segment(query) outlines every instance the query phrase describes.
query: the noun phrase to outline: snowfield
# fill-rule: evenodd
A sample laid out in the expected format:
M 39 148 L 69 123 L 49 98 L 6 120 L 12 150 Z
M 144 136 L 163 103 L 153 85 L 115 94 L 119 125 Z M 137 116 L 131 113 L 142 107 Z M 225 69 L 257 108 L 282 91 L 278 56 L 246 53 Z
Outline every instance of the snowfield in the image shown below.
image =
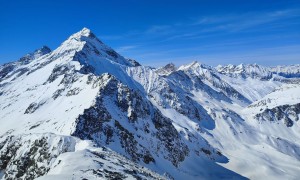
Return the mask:
M 56 49 L 52 51 L 46 46 L 24 56 L 17 61 L 5 64 L 0 67 L 0 179 L 300 179 L 300 172 L 300 65 L 265 67 L 255 64 L 228 65 L 213 67 L 196 62 L 176 67 L 173 63 L 159 68 L 143 66 L 134 60 L 125 58 L 103 43 L 89 29 L 85 28 L 71 36 Z

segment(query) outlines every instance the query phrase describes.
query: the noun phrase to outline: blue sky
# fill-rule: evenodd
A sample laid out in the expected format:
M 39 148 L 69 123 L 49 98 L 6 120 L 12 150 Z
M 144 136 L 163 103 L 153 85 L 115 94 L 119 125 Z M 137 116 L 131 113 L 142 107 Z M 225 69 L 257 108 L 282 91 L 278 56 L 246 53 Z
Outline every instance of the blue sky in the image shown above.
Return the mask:
M 122 1 L 110 0 L 58 0 L 46 1 L 0 0 L 0 64 L 18 59 L 23 55 L 43 45 L 47 45 L 53 50 L 72 34 L 85 27 L 90 29 L 105 43 L 123 55 L 137 60 L 144 65 L 160 66 L 172 61 L 178 65 L 189 63 L 195 60 L 214 66 L 220 64 L 258 63 L 264 65 L 291 64 L 300 63 L 300 0 L 235 0 L 220 1 L 210 0 L 186 0 L 182 1 L 156 0 L 149 1 L 133 0 Z

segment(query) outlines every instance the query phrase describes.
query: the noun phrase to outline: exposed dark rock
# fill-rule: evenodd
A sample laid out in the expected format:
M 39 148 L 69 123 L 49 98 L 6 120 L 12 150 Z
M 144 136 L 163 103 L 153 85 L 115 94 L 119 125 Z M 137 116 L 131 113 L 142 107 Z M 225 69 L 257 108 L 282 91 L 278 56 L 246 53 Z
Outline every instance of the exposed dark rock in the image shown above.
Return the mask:
M 265 109 L 264 111 L 260 113 L 255 115 L 255 118 L 259 120 L 272 121 L 278 121 L 283 120 L 283 123 L 288 127 L 289 127 L 293 126 L 294 122 L 299 120 L 300 108 L 300 103 L 292 105 L 284 105 L 275 107 L 271 109 Z
M 35 128 L 39 126 L 40 126 L 40 124 L 36 124 L 32 126 L 28 129 L 30 130 Z
M 15 64 L 11 63 L 6 63 L 8 64 L 4 64 L 2 69 L 0 71 L 0 79 L 4 78 L 4 77 L 14 70 L 15 66 Z
M 119 180 L 124 179 L 128 176 L 125 176 L 125 175 L 118 172 L 111 171 L 104 169 L 105 176 L 107 179 L 114 180 Z
M 98 83 L 102 83 L 99 94 L 94 105 L 84 111 L 84 113 L 77 118 L 77 124 L 76 129 L 73 135 L 81 138 L 82 139 L 92 139 L 100 145 L 105 145 L 109 146 L 111 142 L 120 142 L 120 145 L 126 153 L 125 155 L 129 157 L 135 162 L 142 161 L 147 164 L 155 162 L 155 158 L 149 153 L 160 151 L 164 151 L 164 158 L 172 162 L 176 166 L 185 159 L 189 152 L 187 145 L 184 144 L 181 138 L 169 119 L 165 117 L 147 100 L 141 96 L 141 92 L 129 89 L 129 88 L 121 83 L 112 76 L 108 75 L 102 76 L 102 80 L 98 80 Z M 154 133 L 156 138 L 159 140 L 156 145 L 146 147 L 138 143 L 137 138 L 134 134 L 141 134 L 138 132 Z M 113 115 L 110 111 L 111 109 L 106 108 L 106 104 L 114 105 L 117 107 L 119 116 L 127 120 L 132 128 L 124 127 L 118 118 L 115 111 Z M 141 129 L 135 126 L 135 123 L 142 123 L 146 125 Z M 146 119 L 152 119 L 152 125 L 150 125 L 143 120 Z M 149 126 L 156 127 L 155 131 L 150 131 Z M 93 80 L 91 75 L 89 82 L 90 84 Z M 103 81 L 106 81 L 105 85 L 103 85 Z
M 210 150 L 202 148 L 201 149 L 202 153 L 203 152 L 207 155 L 211 155 L 212 154 Z
M 161 140 L 162 143 L 166 149 L 168 153 L 168 155 L 164 157 L 173 163 L 173 165 L 177 167 L 180 162 L 182 162 L 189 153 L 189 150 L 187 146 L 181 141 L 178 133 L 172 124 L 170 119 L 164 117 L 161 113 L 157 111 L 154 114 L 153 120 L 155 127 L 158 131 L 156 133 L 156 137 Z
M 75 88 L 70 90 L 69 90 L 66 95 L 67 96 L 73 96 L 79 94 L 79 92 L 82 90 L 79 88 Z
M 69 87 L 73 84 L 72 83 L 76 82 L 79 78 L 77 74 L 65 74 L 59 85 L 62 84 L 66 87 L 70 88 Z
M 55 66 L 53 70 L 52 71 L 52 72 L 47 81 L 48 82 L 50 83 L 54 81 L 60 76 L 66 74 L 69 70 L 70 72 L 70 67 L 66 65 L 62 66 Z
M 60 96 L 61 96 L 61 93 L 66 90 L 64 89 L 60 89 L 56 90 L 53 94 L 52 97 L 54 100 Z
M 127 59 L 128 62 L 134 67 L 141 66 L 141 64 L 135 60 L 133 59 Z
M 37 103 L 33 102 L 34 103 L 31 103 L 25 111 L 24 114 L 30 114 L 34 113 L 37 109 L 45 103 L 46 102 L 41 102 Z
M 54 136 L 56 135 L 46 134 L 35 138 L 26 136 L 9 136 L 5 141 L 0 143 L 0 170 L 5 170 L 4 179 L 12 180 L 15 179 L 26 179 L 31 180 L 41 176 L 45 174 L 49 171 L 51 161 L 56 158 L 59 154 L 70 151 L 70 142 L 62 141 L 62 137 L 60 137 L 61 143 L 67 143 L 62 146 L 58 143 L 56 148 L 59 150 L 53 152 L 49 147 L 48 141 L 52 142 L 54 138 L 50 136 Z

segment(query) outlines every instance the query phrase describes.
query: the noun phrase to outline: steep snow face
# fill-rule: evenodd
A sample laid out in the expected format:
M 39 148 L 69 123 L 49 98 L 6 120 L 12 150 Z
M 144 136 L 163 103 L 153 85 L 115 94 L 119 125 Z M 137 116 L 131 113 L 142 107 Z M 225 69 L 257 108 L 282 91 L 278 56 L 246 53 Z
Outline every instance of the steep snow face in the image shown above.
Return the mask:
M 3 76 L 0 83 L 1 89 L 0 95 L 2 111 L 0 115 L 2 119 L 6 119 L 6 125 L 0 129 L 1 133 L 9 131 L 10 127 L 14 127 L 14 131 L 27 132 L 44 132 L 46 128 L 50 132 L 67 135 L 74 131 L 74 122 L 77 116 L 85 109 L 91 106 L 99 90 L 99 85 L 94 85 L 100 79 L 94 75 L 107 72 L 117 76 L 130 85 L 130 78 L 123 77 L 125 65 L 131 66 L 126 59 L 116 53 L 110 48 L 97 39 L 88 29 L 84 29 L 70 36 L 62 45 L 52 52 L 31 61 L 27 64 L 19 63 L 11 71 L 7 71 L 4 64 L 0 71 Z
M 13 134 L 36 132 L 50 132 L 67 135 L 71 133 L 74 129 L 74 122 L 79 113 L 83 112 L 84 109 L 89 107 L 93 102 L 94 98 L 98 92 L 98 88 L 93 85 L 96 77 L 92 75 L 87 75 L 76 72 L 76 69 L 80 69 L 80 64 L 77 62 L 69 60 L 70 56 L 65 56 L 49 62 L 49 58 L 39 64 L 38 62 L 28 64 L 26 72 L 22 75 L 16 75 L 3 80 L 1 84 L 1 109 L 1 119 L 7 120 L 1 123 L 4 125 L 0 130 L 2 134 L 13 128 Z M 49 64 L 35 68 L 45 62 Z M 81 103 L 73 103 L 79 101 Z
M 232 77 L 222 74 L 218 74 L 221 79 L 229 84 L 237 91 L 245 97 L 252 102 L 258 100 L 262 98 L 266 95 L 270 93 L 275 89 L 279 87 L 284 83 L 280 81 L 277 81 L 273 79 L 265 80 L 261 80 L 256 78 L 246 77 L 248 78 L 238 77 Z
M 249 99 L 248 99 L 242 94 L 234 88 L 232 87 L 230 83 L 228 83 L 221 78 L 220 76 L 221 76 L 214 68 L 197 62 L 193 62 L 193 63 L 179 67 L 178 71 L 182 71 L 189 76 L 190 79 L 199 79 L 208 86 L 214 89 L 215 91 L 220 92 L 224 94 L 228 97 L 235 101 L 240 101 L 241 104 L 246 104 L 250 103 Z
M 24 72 L 26 70 L 22 68 L 22 65 L 25 65 L 31 62 L 32 60 L 37 59 L 45 55 L 50 53 L 52 51 L 46 46 L 44 46 L 39 49 L 38 49 L 31 53 L 29 53 L 22 57 L 17 61 L 11 63 L 7 63 L 1 66 L 0 67 L 0 82 L 3 80 L 1 79 L 8 75 L 14 71 L 20 74 Z
M 196 62 L 176 68 L 172 63 L 157 69 L 143 66 L 134 60 L 124 58 L 102 42 L 89 30 L 89 29 L 85 28 L 71 36 L 56 49 L 51 52 L 45 47 L 28 55 L 26 60 L 6 64 L 0 67 L 0 177 L 7 179 L 31 179 L 39 177 L 41 179 L 85 179 L 109 178 L 124 179 L 140 178 L 153 179 L 230 179 L 259 178 L 269 177 L 273 179 L 299 179 L 300 155 L 299 137 L 299 90 L 298 66 L 270 68 L 257 65 L 221 66 L 215 68 Z M 155 171 L 163 176 L 159 175 L 151 171 Z
M 237 66 L 233 65 L 221 66 L 219 66 L 216 68 L 218 72 L 222 75 L 224 75 L 220 77 L 230 84 L 248 99 L 251 101 L 254 101 L 261 98 L 267 94 L 280 85 L 279 83 L 275 83 L 272 81 L 268 81 L 268 79 L 270 79 L 272 74 L 264 67 L 260 66 L 256 64 L 251 65 L 253 64 L 247 65 L 241 64 Z M 266 83 L 260 83 L 262 79 L 266 81 Z
M 261 98 L 271 92 L 276 88 L 283 84 L 279 81 L 275 81 L 272 78 L 272 73 L 266 67 L 260 66 L 256 64 L 252 64 L 248 65 L 241 64 L 237 66 L 233 65 L 221 66 L 217 66 L 216 69 L 218 71 L 220 78 L 228 83 L 245 97 L 252 102 Z

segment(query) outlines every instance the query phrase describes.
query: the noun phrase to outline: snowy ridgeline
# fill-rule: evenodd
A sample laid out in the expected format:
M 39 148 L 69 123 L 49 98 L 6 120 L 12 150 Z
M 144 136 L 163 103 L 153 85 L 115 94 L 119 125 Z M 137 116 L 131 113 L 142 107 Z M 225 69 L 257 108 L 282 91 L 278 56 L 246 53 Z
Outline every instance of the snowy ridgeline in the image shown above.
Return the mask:
M 244 65 L 230 65 L 213 67 L 196 62 L 178 67 L 171 63 L 159 69 L 140 65 L 137 61 L 125 58 L 103 43 L 89 30 L 85 28 L 71 36 L 56 49 L 52 51 L 46 46 L 26 55 L 15 62 L 4 64 L 0 68 L 0 178 L 7 179 L 135 179 L 241 179 L 249 178 L 254 179 L 270 178 L 275 179 L 299 179 L 300 163 L 299 121 L 300 115 L 300 65 L 265 67 L 256 64 Z

